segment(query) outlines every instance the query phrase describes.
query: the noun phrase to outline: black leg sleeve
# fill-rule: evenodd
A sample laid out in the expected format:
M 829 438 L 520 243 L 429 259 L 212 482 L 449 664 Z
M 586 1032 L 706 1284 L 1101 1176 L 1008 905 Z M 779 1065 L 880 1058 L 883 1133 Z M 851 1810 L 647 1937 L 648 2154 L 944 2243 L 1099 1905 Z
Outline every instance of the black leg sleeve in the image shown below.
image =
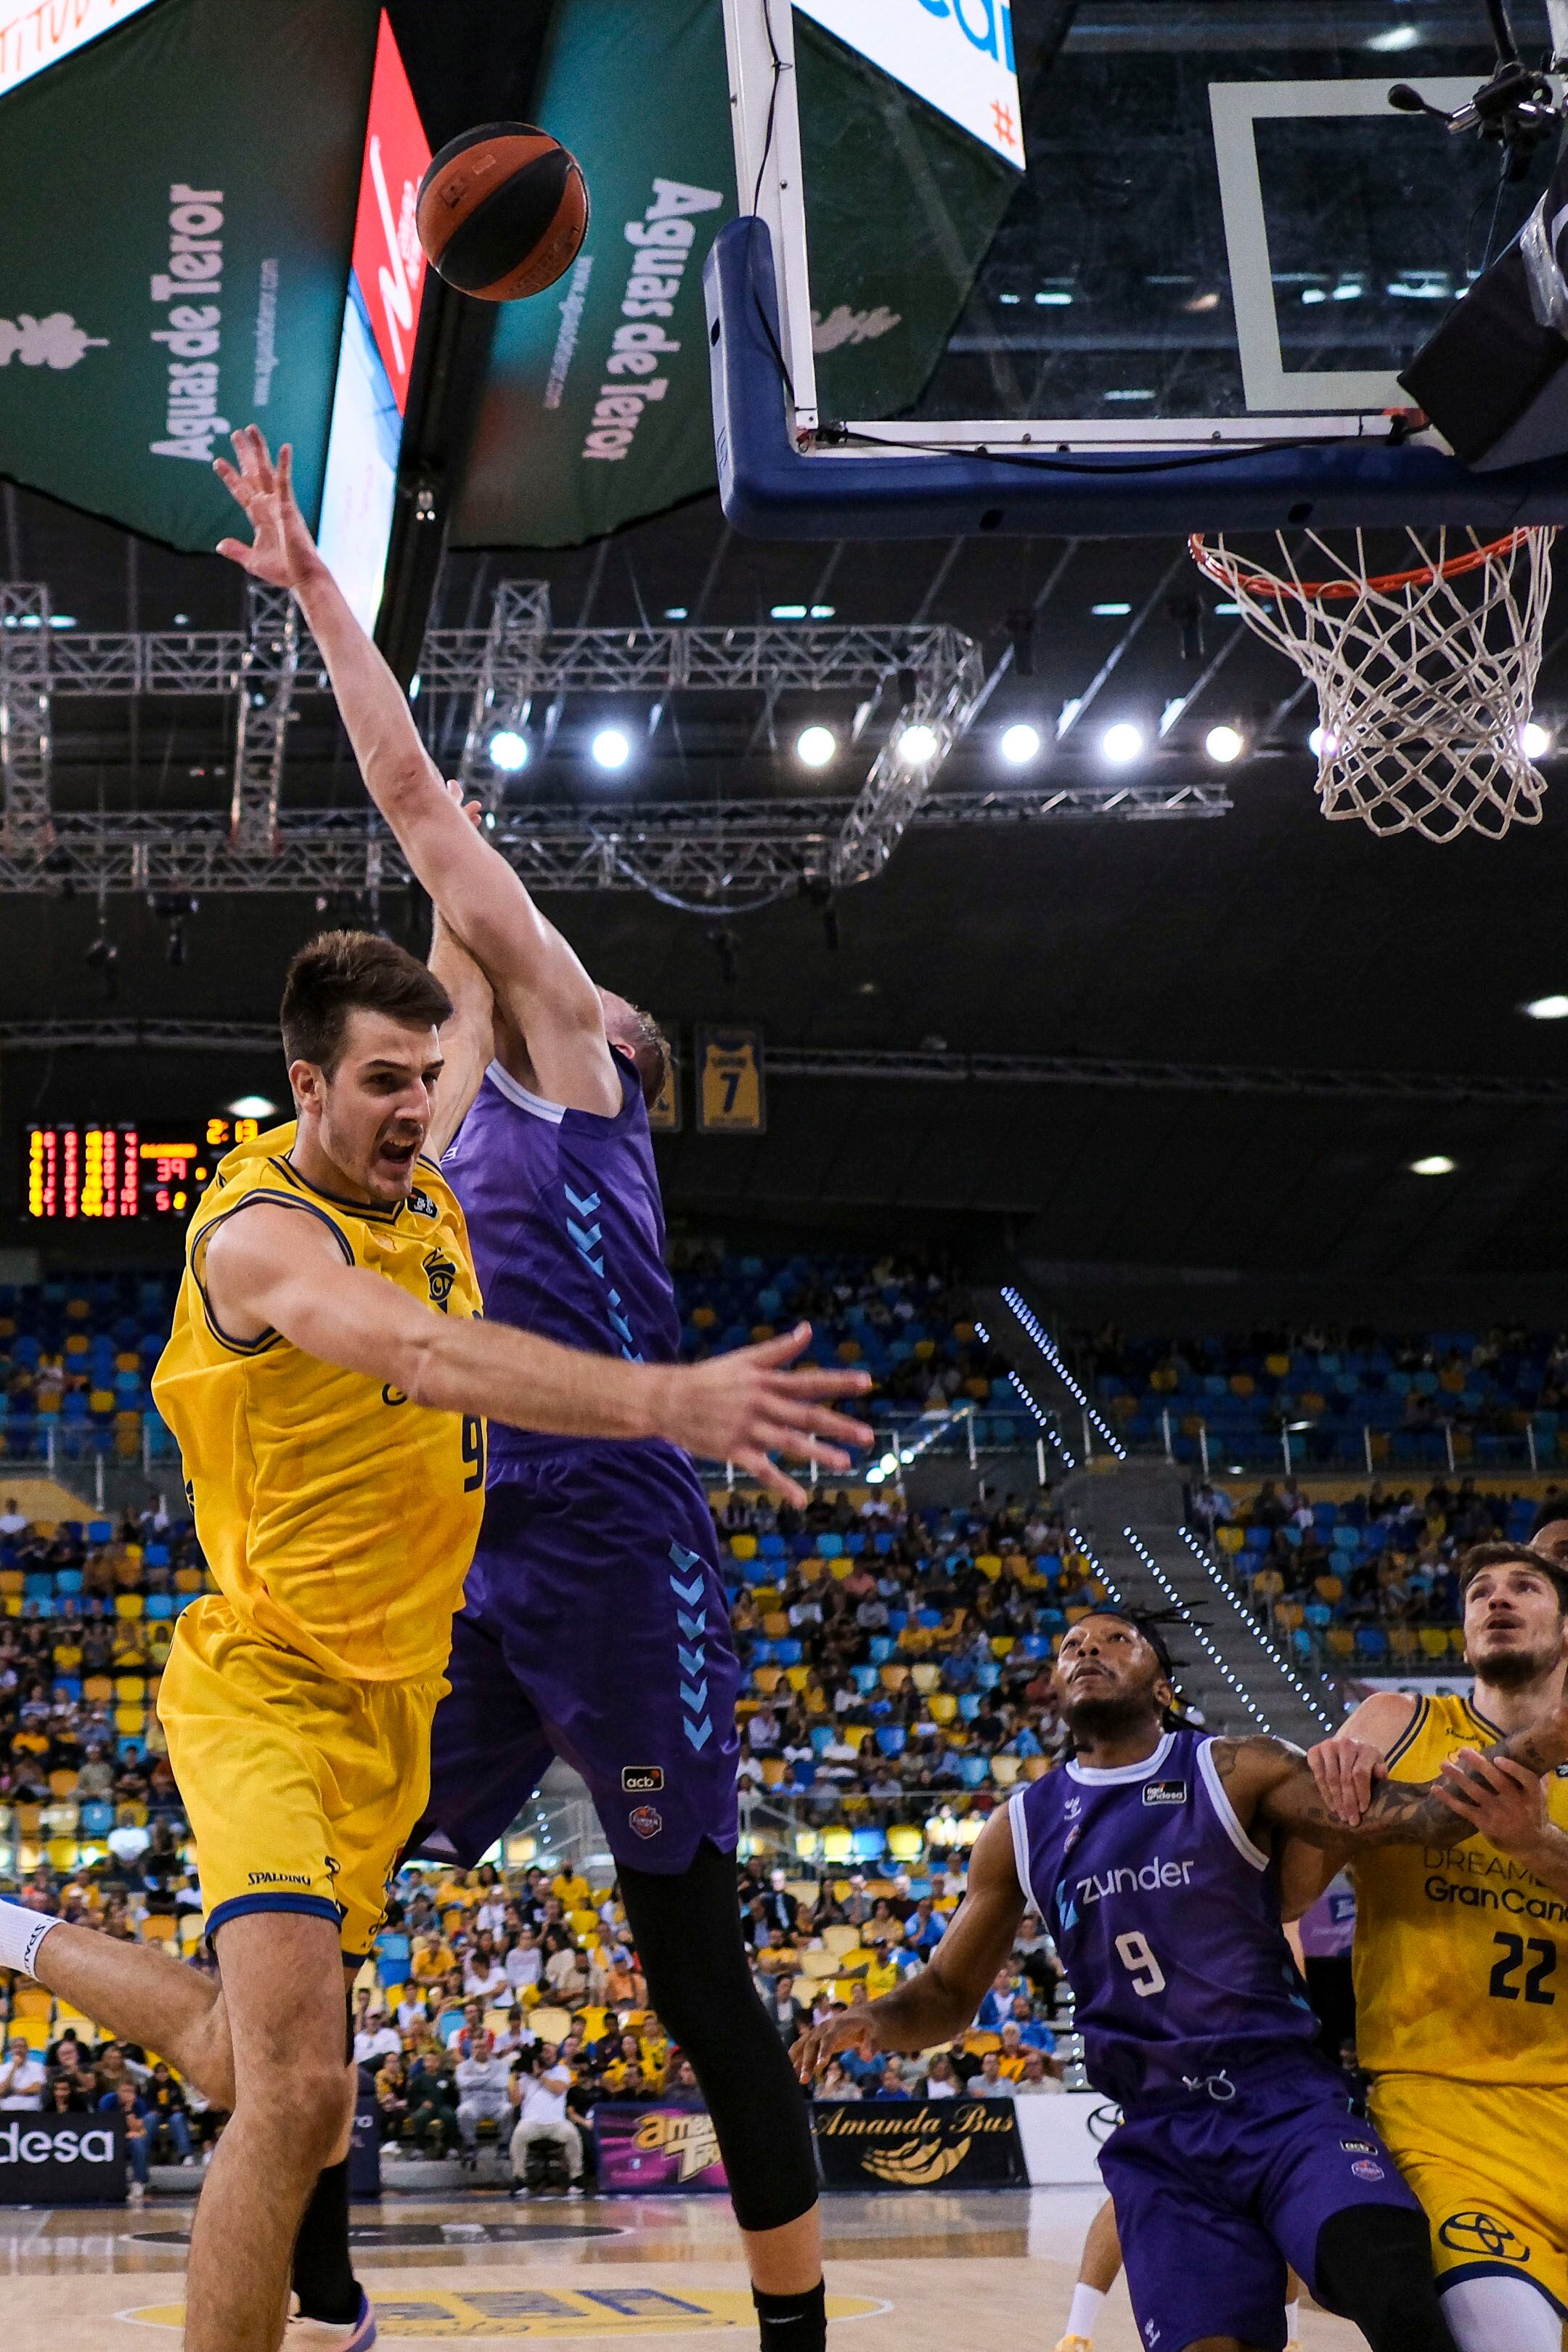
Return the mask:
M 1318 2233 L 1313 2289 L 1318 2300 L 1332 2311 L 1351 2320 L 1361 2330 L 1373 2352 L 1456 2352 L 1455 2342 L 1442 2314 L 1432 2272 L 1428 2225 L 1424 2214 L 1392 2206 L 1365 2205 L 1348 2208 L 1328 2218 Z
M 779 2228 L 808 2212 L 818 2199 L 817 2165 L 805 2100 L 780 2038 L 753 1986 L 739 1925 L 733 1860 L 705 1842 L 688 1870 L 673 1875 L 622 1868 L 620 1879 L 630 1925 L 653 2007 L 670 2035 L 690 2060 L 715 2125 L 739 2226 L 753 2232 Z
M 361 2291 L 355 2277 L 350 2252 L 348 2163 L 346 2159 L 321 2171 L 302 2220 L 293 2256 L 292 2284 L 304 2316 L 333 2324 L 350 2324 L 358 2317 Z

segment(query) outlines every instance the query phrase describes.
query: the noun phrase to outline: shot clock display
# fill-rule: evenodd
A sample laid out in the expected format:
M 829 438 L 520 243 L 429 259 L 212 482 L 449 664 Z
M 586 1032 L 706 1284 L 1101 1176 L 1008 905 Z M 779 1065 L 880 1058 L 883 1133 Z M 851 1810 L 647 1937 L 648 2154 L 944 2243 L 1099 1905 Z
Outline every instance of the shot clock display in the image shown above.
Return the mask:
M 235 1144 L 253 1139 L 260 1130 L 260 1120 L 225 1114 L 138 1123 L 76 1122 L 28 1125 L 24 1140 L 23 1200 L 26 1217 L 41 1222 L 183 1219 L 189 1216 L 219 1160 Z

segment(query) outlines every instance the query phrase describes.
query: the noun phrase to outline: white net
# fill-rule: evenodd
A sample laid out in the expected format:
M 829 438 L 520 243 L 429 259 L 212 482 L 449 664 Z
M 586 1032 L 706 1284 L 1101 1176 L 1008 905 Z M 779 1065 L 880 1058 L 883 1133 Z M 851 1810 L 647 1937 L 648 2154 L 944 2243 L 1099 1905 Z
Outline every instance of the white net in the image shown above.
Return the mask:
M 1521 529 L 1490 543 L 1470 531 L 1407 529 L 1405 569 L 1369 573 L 1364 533 L 1354 533 L 1354 551 L 1341 552 L 1310 531 L 1296 548 L 1280 533 L 1278 571 L 1244 558 L 1218 539 L 1188 542 L 1199 569 L 1233 596 L 1250 627 L 1286 652 L 1317 689 L 1320 717 L 1318 795 L 1327 818 L 1362 820 L 1381 835 L 1413 830 L 1439 844 L 1469 830 L 1500 838 L 1512 824 L 1538 824 L 1546 784 L 1525 749 L 1551 586 L 1551 528 Z

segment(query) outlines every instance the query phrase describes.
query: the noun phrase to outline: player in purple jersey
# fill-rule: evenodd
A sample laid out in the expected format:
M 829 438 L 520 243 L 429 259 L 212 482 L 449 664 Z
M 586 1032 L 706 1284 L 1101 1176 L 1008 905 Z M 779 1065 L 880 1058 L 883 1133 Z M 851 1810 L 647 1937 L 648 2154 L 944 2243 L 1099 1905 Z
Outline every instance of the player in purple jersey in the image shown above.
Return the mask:
M 1073 1989 L 1091 2084 L 1121 2104 L 1124 2118 L 1101 2153 L 1117 2215 L 1134 2311 L 1149 2352 L 1281 2352 L 1287 2262 L 1326 2307 L 1354 2320 L 1375 2352 L 1454 2352 L 1431 2275 L 1425 2219 L 1378 2136 L 1351 2109 L 1343 2078 L 1313 2050 L 1315 2022 L 1282 1932 L 1272 1843 L 1288 1835 L 1345 1854 L 1383 1843 L 1457 1846 L 1476 1832 L 1435 1784 L 1384 1784 L 1354 1832 L 1330 1811 L 1303 1756 L 1271 1738 L 1221 1738 L 1184 1728 L 1172 1715 L 1172 1672 L 1157 1633 L 1113 1610 L 1082 1618 L 1063 1638 L 1054 1679 L 1075 1752 L 1065 1766 L 1017 1792 L 975 1845 L 966 1901 L 926 1969 L 865 2009 L 842 2014 L 801 2039 L 795 2054 L 803 2077 L 857 2039 L 878 2050 L 921 2051 L 963 2032 L 1009 1953 L 1027 1906 L 1048 1922 Z M 1539 1776 L 1568 1758 L 1568 1703 L 1496 1749 Z
M 562 1443 L 492 1423 L 485 1524 L 467 1582 L 433 1741 L 431 1809 L 415 1841 L 472 1864 L 518 1813 L 556 1754 L 583 1772 L 619 1865 L 623 1899 L 654 2007 L 692 2062 L 714 2120 L 751 2270 L 767 2352 L 822 2352 L 825 2321 L 815 2161 L 805 2106 L 777 2031 L 754 1990 L 740 1931 L 735 1877 L 737 1667 L 706 1496 L 685 1451 L 655 1438 Z M 287 483 L 254 426 L 235 438 L 242 470 L 225 473 L 256 530 L 255 570 L 299 594 L 368 788 L 443 922 L 431 961 L 455 1001 L 434 1128 L 459 1139 L 446 1164 L 465 1216 L 487 1314 L 571 1346 L 671 1370 L 664 1386 L 685 1395 L 699 1371 L 676 1365 L 678 1329 L 646 1109 L 663 1085 L 667 1047 L 645 1015 L 596 985 L 424 753 L 402 692 L 321 563 Z M 775 1450 L 841 1469 L 873 1432 L 830 1407 L 870 1385 L 862 1375 L 793 1367 L 811 1336 L 806 1326 L 735 1358 L 718 1454 L 803 1507 L 808 1497 L 771 1460 Z M 308 2214 L 309 2262 L 295 2271 L 303 2309 L 320 2311 L 326 2273 L 349 2300 L 346 2196 L 319 2230 Z

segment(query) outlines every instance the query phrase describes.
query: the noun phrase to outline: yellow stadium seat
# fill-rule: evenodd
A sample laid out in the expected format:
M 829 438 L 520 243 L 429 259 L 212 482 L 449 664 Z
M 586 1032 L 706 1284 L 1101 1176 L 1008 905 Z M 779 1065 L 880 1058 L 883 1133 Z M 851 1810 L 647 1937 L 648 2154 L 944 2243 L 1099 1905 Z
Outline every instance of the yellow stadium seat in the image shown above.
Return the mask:
M 852 1571 L 855 1562 L 852 1557 L 845 1554 L 837 1556 L 829 1563 L 830 1572 L 834 1579 L 841 1581 L 846 1580 Z
M 1007 1658 L 1016 1645 L 1016 1635 L 996 1635 L 991 1637 L 989 1644 L 993 1656 L 999 1661 Z
M 1420 1646 L 1416 1632 L 1407 1626 L 1392 1626 L 1388 1634 L 1391 1654 L 1395 1659 L 1404 1662 L 1414 1660 L 1421 1654 Z
M 37 1839 L 41 1832 L 43 1807 L 36 1803 L 18 1803 L 16 1809 L 16 1826 L 19 1836 L 29 1839 Z
M 1343 1582 L 1339 1577 L 1326 1573 L 1314 1580 L 1313 1590 L 1320 1600 L 1331 1606 L 1343 1598 L 1344 1591 Z
M 894 1824 L 887 1832 L 888 1851 L 896 1861 L 914 1862 L 920 1860 L 924 1848 L 923 1833 L 914 1824 Z
M 1244 1529 L 1232 1524 L 1219 1526 L 1216 1532 L 1216 1539 L 1220 1548 L 1233 1556 L 1242 1549 L 1244 1541 Z
M 65 1801 L 74 1796 L 77 1788 L 78 1775 L 76 1768 L 62 1768 L 49 1773 L 48 1783 L 52 1794 L 57 1800 Z
M 1350 1659 L 1355 1655 L 1355 1645 L 1354 1634 L 1349 1629 L 1342 1626 L 1330 1626 L 1326 1632 L 1326 1644 L 1331 1656 L 1339 1659 Z
M 123 1673 L 115 1678 L 115 1696 L 120 1704 L 141 1704 L 147 1696 L 147 1683 L 145 1675 Z
M 551 2005 L 541 2005 L 534 2011 L 530 2021 L 532 2029 L 542 2040 L 559 2042 L 570 2032 L 572 2021 L 570 2014 L 566 2009 Z
M 14 1570 L 0 1570 L 0 1596 L 21 1598 L 25 1588 L 24 1571 Z
M 1288 1377 L 1291 1370 L 1290 1357 L 1286 1354 L 1276 1351 L 1264 1359 L 1264 1370 L 1271 1377 L 1278 1380 Z
M 909 1682 L 911 1671 L 906 1664 L 894 1663 L 882 1665 L 880 1675 L 883 1687 L 894 1693 L 900 1690 Z
M 865 1725 L 843 1724 L 840 1728 L 840 1738 L 858 1753 L 870 1736 L 870 1727 Z
M 1275 1616 L 1278 1625 L 1286 1632 L 1293 1632 L 1304 1623 L 1304 1610 L 1299 1602 L 1282 1600 L 1276 1606 Z
M 108 1675 L 94 1675 L 86 1678 L 83 1687 L 85 1698 L 93 1705 L 105 1705 L 111 1701 L 115 1695 L 112 1679 Z
M 760 1665 L 753 1669 L 752 1677 L 754 1687 L 766 1696 L 771 1696 L 776 1693 L 783 1678 L 783 1669 L 773 1665 Z
M 597 1935 L 601 1924 L 595 1911 L 578 1909 L 567 1914 L 568 1923 L 576 1936 L 580 1938 Z
M 762 1622 L 763 1633 L 769 1641 L 788 1640 L 791 1633 L 789 1619 L 785 1612 L 773 1612 L 765 1615 Z
M 16 1983 L 12 1996 L 11 2015 L 13 2024 L 25 2021 L 49 2020 L 53 2008 L 53 1997 L 44 1987 L 35 1984 Z
M 140 1592 L 119 1592 L 115 1597 L 115 1612 L 117 1617 L 122 1620 L 132 1621 L 141 1618 L 144 1612 L 144 1598 Z
M 1444 1627 L 1424 1626 L 1418 1630 L 1419 1647 L 1428 1658 L 1438 1659 L 1446 1657 L 1448 1652 L 1448 1629 Z
M 35 2018 L 19 2019 L 14 2015 L 7 2032 L 26 2041 L 33 2052 L 41 2053 L 47 2048 L 50 2039 L 50 2028 L 47 2020 Z
M 973 2055 L 982 2057 L 989 2052 L 999 2051 L 1001 2046 L 1000 2036 L 996 2032 L 972 2028 L 963 2035 L 964 2047 L 967 2053 Z
M 1020 1759 L 1015 1755 L 999 1753 L 992 1756 L 990 1762 L 991 1776 L 1000 1789 L 1010 1789 L 1019 1779 Z
M 1000 1577 L 1001 1560 L 999 1554 L 987 1552 L 977 1554 L 974 1562 L 975 1568 L 989 1580 L 994 1582 Z
M 1064 1612 L 1070 1625 L 1076 1623 L 1092 1612 L 1087 1604 L 1076 1603 L 1067 1607 Z
M 821 1580 L 825 1576 L 827 1563 L 821 1557 L 809 1556 L 797 1563 L 798 1570 L 803 1581 L 809 1584 Z
M 856 1948 L 859 1940 L 858 1930 L 845 1924 L 835 1923 L 825 1927 L 822 1932 L 822 1945 L 827 1953 L 836 1960 Z M 830 1861 L 847 1861 L 851 1852 L 839 1853 L 836 1847 L 830 1853 L 824 1843 L 824 1858 Z M 834 1834 L 831 1831 L 824 1833 L 824 1839 Z
M 732 1555 L 737 1560 L 749 1561 L 758 1556 L 758 1541 L 755 1535 L 747 1533 L 737 1533 L 730 1538 L 730 1549 Z
M 1052 1769 L 1050 1759 L 1043 1756 L 1032 1756 L 1025 1759 L 1023 1762 L 1023 1777 L 1028 1780 L 1035 1780 L 1043 1778 Z
M 144 1706 L 119 1706 L 114 1709 L 114 1717 L 117 1732 L 125 1737 L 140 1737 L 146 1728 L 147 1714 Z
M 807 1949 L 798 1955 L 798 1972 L 808 1979 L 818 1980 L 830 1977 L 836 1972 L 836 1962 L 832 1955 L 826 1950 Z
M 786 1767 L 781 1759 L 769 1757 L 763 1759 L 761 1766 L 762 1780 L 765 1788 L 775 1789 L 781 1785 L 786 1776 Z
M 57 1837 L 48 1841 L 47 1850 L 50 1868 L 57 1873 L 68 1874 L 76 1870 L 78 1858 L 78 1844 L 74 1838 Z
M 957 1700 L 956 1696 L 949 1692 L 936 1691 L 931 1695 L 928 1704 L 928 1710 L 933 1721 L 941 1726 L 950 1724 L 957 1713 Z
M 930 1663 L 920 1663 L 911 1667 L 911 1680 L 915 1689 L 923 1695 L 929 1695 L 940 1689 L 941 1672 L 939 1667 Z
M 205 1926 L 204 1917 L 197 1912 L 185 1912 L 179 1915 L 179 1941 L 182 1951 L 190 1952 L 198 1948 L 204 1940 Z M 401 2000 L 402 1989 L 398 1987 L 395 1997 L 388 1994 L 393 2007 Z
M 1448 1639 L 1450 1653 L 1457 1657 L 1463 1658 L 1465 1654 L 1465 1640 L 1464 1630 L 1461 1625 L 1457 1625 L 1449 1629 Z
M 78 1826 L 79 1808 L 74 1801 L 56 1801 L 43 1810 L 41 1827 L 47 1839 L 74 1839 Z
M 793 1691 L 800 1693 L 806 1689 L 810 1678 L 812 1669 L 804 1664 L 789 1666 L 785 1671 L 785 1680 Z

